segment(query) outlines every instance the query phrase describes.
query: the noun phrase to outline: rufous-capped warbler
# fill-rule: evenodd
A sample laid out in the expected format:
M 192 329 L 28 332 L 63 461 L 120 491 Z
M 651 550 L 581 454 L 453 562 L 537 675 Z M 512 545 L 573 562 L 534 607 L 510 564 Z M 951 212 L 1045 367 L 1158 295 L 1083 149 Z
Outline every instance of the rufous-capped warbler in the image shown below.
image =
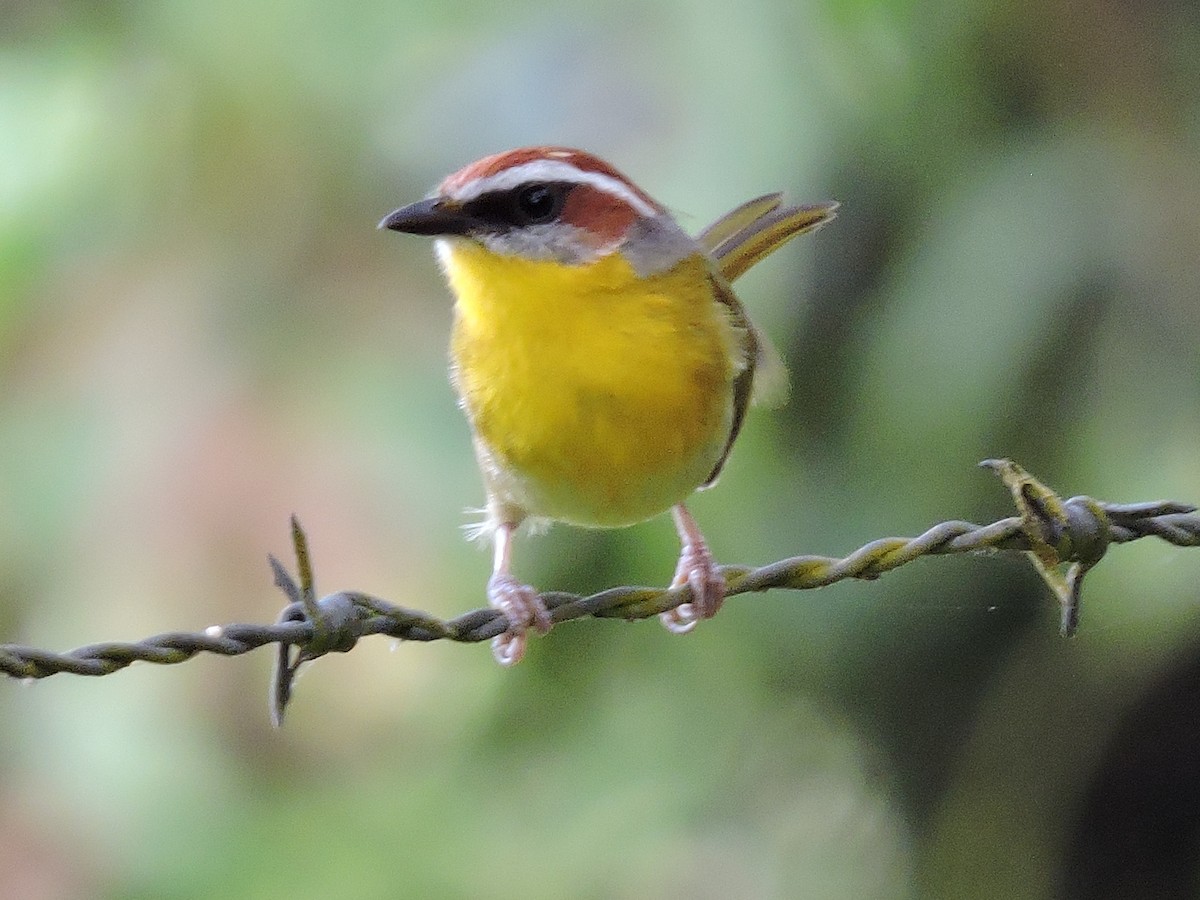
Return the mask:
M 488 601 L 507 615 L 509 630 L 493 640 L 493 654 L 505 666 L 520 661 L 528 627 L 547 632 L 553 620 L 536 591 L 513 576 L 510 565 L 513 533 L 526 520 L 550 520 L 595 527 L 626 526 L 671 509 L 682 547 L 672 586 L 689 585 L 691 602 L 661 615 L 667 628 L 682 633 L 719 610 L 726 586 L 698 526 L 683 503 L 691 493 L 715 483 L 741 426 L 757 380 L 766 382 L 779 359 L 750 321 L 729 283 L 791 238 L 832 220 L 837 203 L 785 207 L 776 193 L 747 202 L 692 239 L 660 204 L 607 163 L 583 151 L 542 145 L 488 156 L 447 177 L 429 197 L 388 214 L 379 227 L 437 238 L 436 251 L 455 298 L 450 377 L 469 420 L 487 495 L 486 518 L 475 532 L 494 541 L 494 567 L 487 588 Z

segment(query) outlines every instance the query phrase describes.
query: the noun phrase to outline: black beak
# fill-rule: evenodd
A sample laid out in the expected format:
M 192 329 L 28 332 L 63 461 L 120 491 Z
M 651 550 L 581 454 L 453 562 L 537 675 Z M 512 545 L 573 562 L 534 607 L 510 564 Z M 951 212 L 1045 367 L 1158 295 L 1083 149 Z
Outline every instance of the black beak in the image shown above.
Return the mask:
M 391 212 L 379 223 L 378 228 L 413 234 L 430 236 L 447 235 L 465 235 L 477 229 L 481 223 L 452 202 L 439 198 L 432 198 L 419 201 Z

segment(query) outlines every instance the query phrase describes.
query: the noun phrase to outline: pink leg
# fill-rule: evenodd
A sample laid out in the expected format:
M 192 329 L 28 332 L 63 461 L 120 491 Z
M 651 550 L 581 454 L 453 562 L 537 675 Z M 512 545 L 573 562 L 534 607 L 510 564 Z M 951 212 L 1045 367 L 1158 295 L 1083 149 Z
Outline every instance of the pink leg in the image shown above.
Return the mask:
M 492 639 L 492 649 L 495 659 L 503 666 L 516 665 L 524 655 L 526 643 L 526 629 L 531 626 L 544 634 L 550 630 L 553 621 L 535 589 L 517 580 L 510 572 L 512 538 L 517 526 L 507 522 L 497 527 L 494 538 L 494 557 L 493 572 L 487 585 L 487 596 L 490 605 L 501 610 L 509 621 L 508 631 Z
M 724 578 L 718 571 L 712 555 L 694 519 L 682 503 L 671 509 L 681 544 L 681 553 L 671 587 L 677 587 L 687 583 L 691 590 L 693 601 L 661 614 L 660 619 L 666 628 L 674 633 L 686 633 L 694 628 L 698 620 L 710 618 L 718 612 L 724 600 L 726 585 Z

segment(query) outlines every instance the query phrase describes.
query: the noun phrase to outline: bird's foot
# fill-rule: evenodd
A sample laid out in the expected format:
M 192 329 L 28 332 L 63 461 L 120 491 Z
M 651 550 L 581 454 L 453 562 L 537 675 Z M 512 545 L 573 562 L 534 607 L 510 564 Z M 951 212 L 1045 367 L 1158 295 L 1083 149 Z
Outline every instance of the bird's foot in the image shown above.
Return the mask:
M 494 573 L 488 581 L 487 594 L 489 605 L 502 611 L 509 623 L 506 631 L 492 639 L 492 652 L 497 662 L 504 666 L 513 666 L 522 659 L 525 651 L 527 629 L 532 627 L 542 634 L 548 633 L 553 623 L 550 614 L 537 591 L 530 586 L 522 583 L 509 573 Z
M 724 601 L 727 585 L 724 577 L 720 572 L 711 553 L 703 540 L 684 542 L 671 588 L 688 584 L 693 600 L 660 614 L 660 621 L 672 633 L 683 634 L 692 630 L 699 620 L 714 617 Z

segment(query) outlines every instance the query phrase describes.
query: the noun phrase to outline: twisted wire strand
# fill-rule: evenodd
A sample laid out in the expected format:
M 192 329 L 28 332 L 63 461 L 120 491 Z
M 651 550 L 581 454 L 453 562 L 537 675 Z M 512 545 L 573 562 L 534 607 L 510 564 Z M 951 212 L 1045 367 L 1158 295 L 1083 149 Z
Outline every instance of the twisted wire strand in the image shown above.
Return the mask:
M 1200 546 L 1200 518 L 1194 506 L 1168 501 L 1128 504 L 1105 503 L 1079 496 L 1063 502 L 1011 462 L 986 461 L 1010 486 L 1022 514 L 982 526 L 964 521 L 945 521 L 915 537 L 876 539 L 842 558 L 811 555 L 797 556 L 759 567 L 722 566 L 730 596 L 779 588 L 801 590 L 827 586 L 846 579 L 869 580 L 924 556 L 1011 551 L 1028 552 L 1064 606 L 1063 631 L 1069 634 L 1077 620 L 1079 587 L 1084 573 L 1102 557 L 1108 546 L 1153 536 L 1180 547 Z M 62 673 L 93 676 L 109 675 L 139 661 L 164 665 L 184 662 L 203 652 L 235 657 L 268 644 L 279 644 L 272 712 L 277 723 L 290 697 L 292 679 L 298 666 L 329 652 L 348 652 L 362 636 L 380 634 L 407 641 L 481 642 L 502 634 L 508 626 L 503 614 L 492 608 L 477 609 L 447 621 L 361 592 L 343 591 L 316 599 L 305 536 L 293 518 L 293 541 L 299 564 L 299 583 L 272 557 L 277 584 L 290 601 L 273 625 L 236 624 L 210 627 L 199 633 L 169 632 L 134 642 L 98 642 L 62 654 L 14 644 L 0 644 L 0 672 L 15 679 L 39 679 Z M 556 591 L 541 594 L 555 624 L 584 617 L 634 619 L 649 618 L 689 601 L 690 589 L 620 586 L 585 596 Z M 1071 567 L 1064 581 L 1053 569 L 1060 563 Z

